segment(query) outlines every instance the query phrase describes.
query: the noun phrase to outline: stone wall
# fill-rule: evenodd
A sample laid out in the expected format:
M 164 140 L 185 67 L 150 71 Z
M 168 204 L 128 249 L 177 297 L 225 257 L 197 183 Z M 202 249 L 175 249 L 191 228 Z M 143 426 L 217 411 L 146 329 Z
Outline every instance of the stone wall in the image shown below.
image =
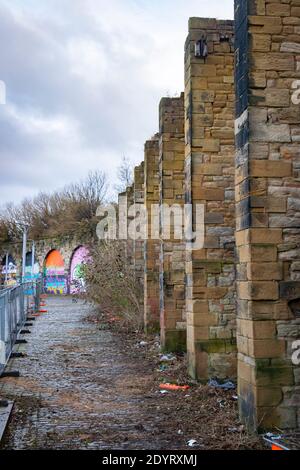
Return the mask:
M 185 147 L 184 134 L 184 94 L 179 98 L 163 98 L 160 103 L 159 113 L 160 127 L 159 156 L 160 198 L 161 212 L 160 222 L 161 248 L 160 259 L 160 314 L 161 346 L 163 350 L 170 351 L 186 350 L 185 282 L 185 244 L 183 228 L 183 210 L 185 197 L 184 176 L 184 151 Z M 181 231 L 182 237 L 178 238 L 180 234 L 176 234 L 174 230 L 174 218 L 182 220 L 178 227 Z M 169 212 L 173 206 L 174 212 Z M 176 214 L 178 209 L 178 217 Z
M 126 197 L 127 219 L 127 241 L 125 245 L 126 247 L 126 256 L 127 260 L 133 271 L 134 271 L 135 261 L 135 239 L 130 236 L 130 225 L 131 223 L 135 225 L 135 217 L 133 212 L 135 196 L 134 183 L 130 186 L 126 188 Z
M 210 377 L 228 378 L 236 376 L 236 332 L 234 236 L 235 228 L 234 205 L 234 66 L 233 22 L 210 19 L 191 18 L 189 22 L 189 33 L 185 48 L 185 123 L 186 145 L 185 153 L 186 165 L 186 201 L 194 205 L 193 215 L 195 219 L 196 204 L 204 205 L 204 244 L 202 248 L 187 251 L 186 272 L 187 347 L 190 374 L 195 378 L 206 381 Z M 201 41 L 204 57 L 196 57 L 195 47 Z M 194 218 L 194 229 L 197 224 Z
M 144 246 L 143 227 L 137 227 L 138 223 L 136 221 L 136 232 L 139 228 L 141 234 L 140 238 L 137 238 L 134 242 L 134 269 L 135 275 L 142 287 L 144 283 Z M 135 167 L 134 172 L 134 203 L 136 206 L 135 213 L 138 214 L 138 209 L 144 207 L 144 161 L 140 165 Z
M 153 138 L 145 143 L 144 176 L 144 194 L 145 208 L 148 214 L 147 235 L 144 246 L 145 265 L 144 278 L 144 321 L 146 331 L 159 331 L 160 326 L 159 287 L 159 257 L 160 251 L 159 234 L 159 212 L 155 212 L 155 204 L 157 208 L 159 204 L 159 137 L 157 133 Z M 158 230 L 154 230 L 156 226 Z
M 299 150 L 300 132 L 300 114 L 299 101 L 294 104 L 292 98 L 300 76 L 300 2 L 296 0 L 279 1 L 251 0 L 247 2 L 240 0 L 235 2 L 236 38 L 236 88 L 237 92 L 236 109 L 236 144 L 237 148 L 236 169 L 237 242 L 239 258 L 238 269 L 238 374 L 241 417 L 250 428 L 278 426 L 280 429 L 298 427 L 300 422 L 300 380 L 299 367 L 292 363 L 293 342 L 300 337 L 300 154 Z

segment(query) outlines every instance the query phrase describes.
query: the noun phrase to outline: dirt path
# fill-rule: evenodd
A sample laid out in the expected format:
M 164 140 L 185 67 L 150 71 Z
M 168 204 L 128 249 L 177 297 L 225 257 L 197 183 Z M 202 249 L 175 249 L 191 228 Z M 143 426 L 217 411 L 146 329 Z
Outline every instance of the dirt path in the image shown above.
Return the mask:
M 21 377 L 2 379 L 0 383 L 0 395 L 16 400 L 11 422 L 2 444 L 2 449 L 148 449 L 188 449 L 187 441 L 196 435 L 201 448 L 217 447 L 208 434 L 207 422 L 214 429 L 213 421 L 205 409 L 205 402 L 192 401 L 191 394 L 181 394 L 161 395 L 154 379 L 154 370 L 139 351 L 129 353 L 121 337 L 108 331 L 99 329 L 99 324 L 88 322 L 86 318 L 91 312 L 91 308 L 82 302 L 75 303 L 69 298 L 50 297 L 47 301 L 48 312 L 36 320 L 31 328 L 32 334 L 26 337 L 28 344 L 22 347 L 27 357 L 10 361 L 10 369 L 21 371 Z M 216 438 L 223 433 L 215 429 Z M 200 438 L 197 426 L 203 430 Z M 203 427 L 199 421 L 203 414 Z M 232 413 L 232 404 L 227 411 Z M 217 408 L 219 398 L 215 396 Z M 249 447 L 254 444 L 250 440 Z

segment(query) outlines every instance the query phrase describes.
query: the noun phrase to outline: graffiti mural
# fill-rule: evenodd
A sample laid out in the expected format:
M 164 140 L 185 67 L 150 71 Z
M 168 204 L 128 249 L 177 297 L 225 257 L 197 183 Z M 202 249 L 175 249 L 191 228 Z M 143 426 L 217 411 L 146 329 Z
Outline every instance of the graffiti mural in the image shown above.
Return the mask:
M 55 294 L 62 294 L 66 293 L 66 279 L 65 275 L 64 262 L 62 257 L 59 251 L 53 249 L 48 255 L 45 260 L 44 273 L 44 285 L 46 293 Z
M 8 287 L 13 286 L 17 284 L 17 268 L 16 263 L 14 259 L 11 255 L 8 255 L 8 258 L 4 257 L 2 261 L 1 272 L 1 284 L 3 285 L 10 286 Z
M 75 250 L 74 255 L 73 253 L 70 269 L 70 293 L 74 294 L 85 291 L 84 270 L 84 265 L 88 262 L 89 256 L 89 252 L 87 248 L 82 246 Z
M 32 261 L 32 252 L 28 252 L 26 255 L 25 274 L 25 281 L 35 280 L 39 278 L 40 276 L 40 266 L 37 260 L 35 259 L 33 264 Z

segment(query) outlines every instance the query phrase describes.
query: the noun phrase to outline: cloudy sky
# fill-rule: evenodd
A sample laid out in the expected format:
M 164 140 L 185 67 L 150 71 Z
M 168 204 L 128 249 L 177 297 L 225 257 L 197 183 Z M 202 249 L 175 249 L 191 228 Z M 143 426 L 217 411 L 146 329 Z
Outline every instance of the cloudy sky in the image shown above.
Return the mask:
M 82 177 L 90 170 L 98 169 L 106 171 L 113 185 L 117 167 L 124 154 L 138 164 L 143 158 L 143 142 L 158 130 L 158 103 L 161 96 L 177 94 L 183 90 L 183 50 L 189 16 L 233 18 L 233 0 L 0 0 L 0 41 L 1 45 L 0 80 L 5 81 L 7 92 L 7 104 L 0 106 L 0 205 L 11 200 L 17 202 L 24 197 L 35 195 L 41 190 L 51 190 Z

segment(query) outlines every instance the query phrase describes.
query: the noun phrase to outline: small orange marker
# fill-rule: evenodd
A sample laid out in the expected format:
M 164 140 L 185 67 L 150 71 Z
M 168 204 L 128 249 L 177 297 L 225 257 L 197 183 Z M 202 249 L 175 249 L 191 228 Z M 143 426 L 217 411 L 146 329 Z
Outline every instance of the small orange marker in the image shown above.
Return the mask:
M 159 388 L 163 390 L 168 390 L 173 391 L 182 390 L 186 391 L 186 390 L 190 389 L 190 386 L 186 385 L 185 386 L 181 386 L 173 384 L 160 384 Z

